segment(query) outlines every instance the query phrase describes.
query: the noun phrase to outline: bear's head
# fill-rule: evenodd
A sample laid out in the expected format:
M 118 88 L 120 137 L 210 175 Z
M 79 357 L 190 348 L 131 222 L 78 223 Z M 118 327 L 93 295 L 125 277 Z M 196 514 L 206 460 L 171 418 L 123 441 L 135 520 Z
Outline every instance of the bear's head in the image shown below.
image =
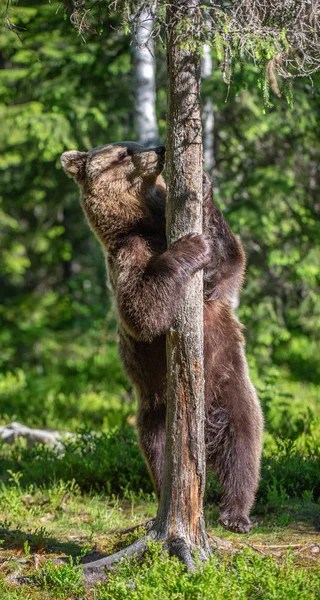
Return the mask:
M 97 187 L 112 186 L 114 192 L 117 183 L 122 193 L 133 186 L 138 190 L 146 184 L 152 186 L 164 168 L 165 146 L 160 146 L 148 149 L 134 142 L 121 142 L 98 147 L 88 152 L 70 151 L 64 152 L 61 157 L 62 166 L 67 174 L 75 179 L 81 188 L 89 192 Z
M 161 173 L 164 167 L 165 153 L 165 146 L 159 146 L 149 149 L 133 142 L 121 142 L 98 147 L 88 152 L 72 151 L 64 152 L 61 157 L 62 165 L 66 173 L 76 181 L 80 187 L 82 204 L 90 224 L 100 239 L 106 243 L 108 238 L 128 225 L 147 216 L 148 212 L 148 198 L 155 194 L 155 189 L 160 187 L 165 191 L 165 185 Z

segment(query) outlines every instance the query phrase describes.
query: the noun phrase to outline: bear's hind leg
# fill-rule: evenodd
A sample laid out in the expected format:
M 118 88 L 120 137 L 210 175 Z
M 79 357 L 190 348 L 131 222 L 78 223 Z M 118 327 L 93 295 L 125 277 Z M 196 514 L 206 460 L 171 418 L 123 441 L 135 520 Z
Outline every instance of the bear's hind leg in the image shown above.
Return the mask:
M 139 408 L 137 426 L 138 424 L 139 443 L 148 467 L 155 489 L 158 499 L 160 495 L 163 471 L 166 433 L 166 413 L 165 406 L 160 406 L 156 408 L 145 408 L 143 407 Z
M 215 406 L 208 410 L 206 426 L 206 436 L 207 460 L 217 472 L 222 490 L 221 515 L 219 521 L 224 528 L 239 533 L 246 533 L 250 531 L 251 525 L 249 514 L 253 504 L 259 480 L 260 468 L 262 424 L 262 417 L 260 407 L 253 388 L 249 382 L 247 389 L 241 391 L 242 398 L 239 397 L 239 390 L 231 389 L 227 390 L 228 398 L 227 404 L 231 407 L 230 411 L 224 401 L 224 408 Z M 232 396 L 235 392 L 238 397 Z

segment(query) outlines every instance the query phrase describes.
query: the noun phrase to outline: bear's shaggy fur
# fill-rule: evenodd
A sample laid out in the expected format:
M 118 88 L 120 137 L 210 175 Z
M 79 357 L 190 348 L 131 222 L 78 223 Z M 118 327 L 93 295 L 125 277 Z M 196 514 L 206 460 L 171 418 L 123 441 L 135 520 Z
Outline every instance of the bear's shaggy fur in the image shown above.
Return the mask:
M 100 147 L 88 152 L 69 151 L 62 154 L 62 164 L 67 174 L 75 178 L 81 190 L 81 202 L 90 226 L 102 244 L 106 257 L 110 283 L 114 293 L 119 327 L 120 355 L 126 371 L 137 391 L 139 403 L 138 420 L 139 441 L 158 494 L 161 487 L 165 441 L 166 383 L 166 351 L 165 334 L 174 321 L 177 310 L 183 300 L 187 282 L 197 270 L 204 268 L 204 345 L 207 461 L 218 473 L 222 489 L 222 507 L 220 522 L 225 528 L 242 533 L 250 530 L 249 512 L 253 502 L 259 479 L 262 427 L 262 414 L 255 391 L 249 379 L 240 324 L 233 315 L 232 304 L 242 284 L 244 268 L 244 254 L 240 243 L 230 230 L 212 199 L 212 185 L 209 177 L 204 173 L 204 233 L 184 236 L 167 250 L 165 231 L 165 183 L 161 176 L 164 164 L 164 146 L 148 149 L 131 142 L 123 142 Z

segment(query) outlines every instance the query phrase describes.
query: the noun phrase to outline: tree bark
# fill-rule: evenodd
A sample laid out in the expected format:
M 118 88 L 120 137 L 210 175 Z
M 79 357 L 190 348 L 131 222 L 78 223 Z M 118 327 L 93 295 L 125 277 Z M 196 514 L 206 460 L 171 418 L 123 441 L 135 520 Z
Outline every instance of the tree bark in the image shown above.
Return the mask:
M 138 143 L 148 146 L 153 146 L 159 144 L 159 136 L 156 115 L 156 95 L 154 45 L 152 37 L 153 18 L 149 9 L 146 9 L 141 15 L 139 24 L 137 27 L 135 44 L 133 49 L 134 81 L 134 86 L 135 104 L 134 108 L 135 116 L 135 124 Z
M 210 553 L 203 515 L 203 499 L 205 483 L 204 397 L 203 348 L 203 273 L 199 272 L 190 280 L 184 304 L 179 313 L 175 325 L 167 335 L 167 361 L 168 387 L 165 464 L 163 482 L 157 518 L 155 524 L 158 539 L 164 539 L 171 553 L 177 555 L 190 568 L 194 567 L 193 554 L 196 549 L 201 559 L 206 559 Z M 186 19 L 196 25 L 200 2 L 193 0 L 171 0 L 167 13 L 168 104 L 166 157 L 167 191 L 167 237 L 169 246 L 185 234 L 202 231 L 202 131 L 200 107 L 201 63 L 200 54 L 191 47 L 186 46 L 177 35 Z

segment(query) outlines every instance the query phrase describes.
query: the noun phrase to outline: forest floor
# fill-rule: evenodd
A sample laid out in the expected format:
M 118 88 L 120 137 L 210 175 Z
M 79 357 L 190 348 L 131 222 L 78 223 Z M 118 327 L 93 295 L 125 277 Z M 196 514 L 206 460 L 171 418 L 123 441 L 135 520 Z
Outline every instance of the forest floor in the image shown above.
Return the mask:
M 211 508 L 206 511 L 206 522 L 214 551 L 212 561 L 194 573 L 185 573 L 178 562 L 161 555 L 156 545 L 150 548 L 150 555 L 143 564 L 128 564 L 115 570 L 108 582 L 93 590 L 83 588 L 80 563 L 88 552 L 91 560 L 113 552 L 129 544 L 143 533 L 140 527 L 128 533 L 120 533 L 124 529 L 136 526 L 155 516 L 157 504 L 152 496 L 134 496 L 121 500 L 97 494 L 83 495 L 74 484 L 59 483 L 46 489 L 34 488 L 22 489 L 15 474 L 10 485 L 1 485 L 0 494 L 0 600 L 81 600 L 122 600 L 132 598 L 136 600 L 165 599 L 176 600 L 248 598 L 299 600 L 320 598 L 320 505 L 307 501 L 279 505 L 269 514 L 255 514 L 254 527 L 250 534 L 242 536 L 227 532 L 217 525 L 218 508 Z

